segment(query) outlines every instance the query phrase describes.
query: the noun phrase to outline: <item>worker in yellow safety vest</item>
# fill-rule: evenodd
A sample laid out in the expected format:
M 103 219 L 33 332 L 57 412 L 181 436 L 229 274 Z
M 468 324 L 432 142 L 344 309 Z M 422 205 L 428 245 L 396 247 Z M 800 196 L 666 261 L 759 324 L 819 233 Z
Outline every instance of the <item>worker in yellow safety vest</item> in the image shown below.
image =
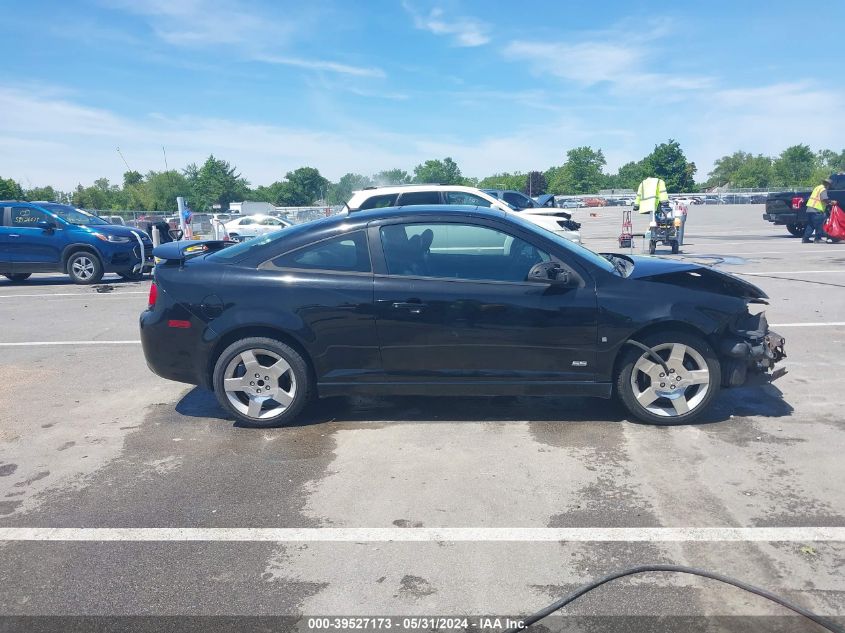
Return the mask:
M 814 232 L 815 232 L 815 242 L 822 242 L 823 238 L 825 237 L 823 227 L 828 199 L 828 189 L 832 183 L 830 179 L 824 179 L 821 184 L 815 187 L 806 203 L 807 221 L 802 241 L 804 243 L 810 243 Z
M 656 177 L 648 177 L 641 182 L 638 188 L 633 208 L 641 214 L 654 214 L 658 207 L 659 203 L 668 201 L 668 195 L 665 182 L 661 179 Z

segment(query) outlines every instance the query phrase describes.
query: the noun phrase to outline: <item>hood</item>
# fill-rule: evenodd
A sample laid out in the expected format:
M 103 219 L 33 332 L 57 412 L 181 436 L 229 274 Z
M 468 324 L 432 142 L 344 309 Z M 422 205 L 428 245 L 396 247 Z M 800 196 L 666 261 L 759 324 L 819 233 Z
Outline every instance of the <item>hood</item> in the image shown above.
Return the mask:
M 628 278 L 669 284 L 689 289 L 737 297 L 756 303 L 764 303 L 768 296 L 761 288 L 738 277 L 706 266 L 654 257 L 622 256 L 634 262 L 634 268 Z
M 134 240 L 134 234 L 140 236 L 142 240 L 146 241 L 150 239 L 148 234 L 141 230 L 125 226 L 108 224 L 106 225 L 97 225 L 85 227 L 93 232 L 98 232 L 107 235 L 111 235 L 123 237 L 128 237 Z

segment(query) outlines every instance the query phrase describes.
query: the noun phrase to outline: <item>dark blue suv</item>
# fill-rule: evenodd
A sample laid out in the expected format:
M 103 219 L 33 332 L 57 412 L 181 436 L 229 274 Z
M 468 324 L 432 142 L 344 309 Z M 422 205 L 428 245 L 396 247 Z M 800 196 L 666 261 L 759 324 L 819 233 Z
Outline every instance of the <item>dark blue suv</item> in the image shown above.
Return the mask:
M 25 281 L 32 273 L 51 272 L 67 273 L 76 284 L 91 284 L 99 282 L 105 273 L 112 272 L 128 279 L 136 279 L 153 267 L 152 243 L 148 235 L 141 230 L 110 224 L 101 218 L 71 206 L 52 202 L 0 201 L 0 273 L 14 282 Z

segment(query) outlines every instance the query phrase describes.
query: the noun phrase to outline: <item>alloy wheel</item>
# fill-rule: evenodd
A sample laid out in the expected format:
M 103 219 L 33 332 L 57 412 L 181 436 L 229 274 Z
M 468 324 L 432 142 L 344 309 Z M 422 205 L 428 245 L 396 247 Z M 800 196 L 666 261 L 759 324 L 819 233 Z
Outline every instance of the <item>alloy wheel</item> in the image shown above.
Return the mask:
M 242 414 L 254 419 L 266 419 L 278 416 L 290 406 L 296 394 L 297 386 L 293 371 L 289 363 L 277 353 L 266 349 L 250 349 L 242 352 L 234 357 L 227 365 L 224 374 L 223 387 L 226 397 L 232 406 Z
M 72 272 L 77 278 L 84 281 L 92 278 L 95 274 L 96 266 L 94 262 L 90 257 L 83 255 L 75 257 L 71 265 Z
M 631 385 L 636 402 L 650 413 L 657 416 L 671 418 L 688 414 L 696 409 L 705 399 L 711 387 L 710 371 L 704 357 L 693 347 L 680 343 L 666 343 L 652 348 L 664 361 L 669 371 L 651 358 L 649 354 L 643 353 L 634 365 L 631 375 Z

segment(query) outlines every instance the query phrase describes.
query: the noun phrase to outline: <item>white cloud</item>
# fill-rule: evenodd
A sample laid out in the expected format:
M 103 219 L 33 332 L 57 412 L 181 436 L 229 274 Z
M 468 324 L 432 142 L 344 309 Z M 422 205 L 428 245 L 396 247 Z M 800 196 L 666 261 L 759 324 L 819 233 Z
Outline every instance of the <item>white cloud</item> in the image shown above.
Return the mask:
M 384 71 L 379 68 L 353 65 L 333 60 L 311 59 L 278 53 L 306 30 L 295 15 L 289 10 L 282 19 L 259 13 L 253 5 L 241 5 L 235 0 L 106 0 L 106 5 L 146 19 L 154 33 L 168 45 L 192 48 L 217 48 L 227 44 L 231 54 L 266 63 L 361 77 L 385 77 Z
M 0 86 L 0 110 L 9 115 L 0 119 L 0 139 L 14 139 L 13 151 L 0 153 L 0 174 L 27 184 L 50 184 L 66 190 L 104 176 L 119 183 L 125 168 L 115 149 L 118 145 L 132 168 L 143 172 L 164 169 L 161 147 L 166 145 L 169 165 L 182 167 L 191 162 L 199 162 L 212 153 L 232 162 L 254 185 L 269 183 L 282 178 L 285 172 L 303 165 L 312 165 L 333 180 L 350 171 L 367 174 L 394 167 L 410 170 L 427 158 L 452 156 L 467 175 L 485 175 L 495 172 L 532 169 L 560 162 L 568 143 L 584 144 L 592 134 L 582 121 L 558 119 L 552 123 L 514 130 L 506 134 L 496 133 L 474 140 L 448 135 L 439 136 L 350 125 L 341 133 L 190 115 L 176 117 L 158 114 L 135 118 L 124 117 L 107 110 Z
M 655 72 L 646 53 L 648 47 L 639 42 L 632 44 L 615 43 L 604 41 L 588 41 L 577 43 L 550 43 L 530 41 L 512 41 L 504 49 L 503 53 L 506 59 L 513 61 L 526 61 L 532 64 L 535 72 L 546 74 L 586 86 L 590 86 L 605 82 L 642 95 L 654 95 L 671 90 L 691 90 L 705 87 L 711 83 L 711 79 L 706 77 L 687 77 Z
M 490 40 L 489 27 L 486 23 L 474 18 L 463 16 L 446 16 L 443 10 L 437 7 L 433 8 L 426 14 L 421 13 L 407 1 L 403 1 L 403 6 L 412 17 L 416 28 L 421 30 L 425 30 L 437 35 L 450 37 L 455 45 L 462 47 L 475 47 L 487 44 Z
M 687 119 L 696 133 L 691 148 L 707 167 L 706 172 L 715 159 L 739 149 L 750 152 L 776 155 L 790 145 L 801 143 L 808 144 L 814 149 L 830 148 L 837 149 L 843 145 L 842 136 L 836 134 L 845 118 L 845 90 L 829 87 L 823 88 L 813 82 L 777 83 L 763 86 L 721 89 L 701 97 L 701 114 Z
M 386 75 L 382 69 L 375 67 L 365 67 L 355 66 L 329 61 L 283 56 L 265 55 L 259 54 L 254 56 L 254 60 L 272 64 L 285 65 L 313 70 L 319 70 L 354 76 L 383 78 Z

